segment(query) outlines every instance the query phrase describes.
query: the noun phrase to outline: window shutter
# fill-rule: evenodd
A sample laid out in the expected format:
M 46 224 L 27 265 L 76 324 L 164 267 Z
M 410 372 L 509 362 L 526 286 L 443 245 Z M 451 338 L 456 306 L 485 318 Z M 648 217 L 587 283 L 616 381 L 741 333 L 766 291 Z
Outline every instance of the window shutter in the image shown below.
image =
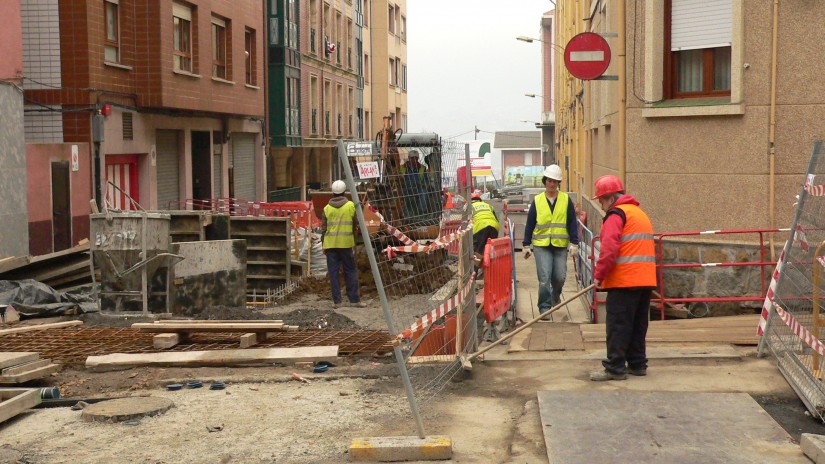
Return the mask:
M 732 40 L 732 9 L 731 0 L 672 0 L 671 23 L 671 50 L 676 51 L 731 46 Z

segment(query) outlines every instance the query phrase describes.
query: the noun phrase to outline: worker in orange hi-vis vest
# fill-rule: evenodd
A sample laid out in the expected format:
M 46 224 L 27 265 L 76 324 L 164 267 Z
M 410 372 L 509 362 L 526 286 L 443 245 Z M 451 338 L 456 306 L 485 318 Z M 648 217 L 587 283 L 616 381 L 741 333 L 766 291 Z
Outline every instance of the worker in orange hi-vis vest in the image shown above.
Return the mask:
M 651 221 L 633 196 L 626 194 L 620 178 L 607 174 L 595 180 L 595 196 L 605 214 L 600 234 L 601 245 L 599 258 L 594 270 L 594 282 L 596 287 L 607 291 L 606 308 L 607 358 L 602 361 L 603 369 L 590 374 L 592 381 L 625 380 L 628 374 L 642 376 L 647 375 L 647 363 L 645 341 L 649 318 L 651 293 L 657 283 L 654 239 Z

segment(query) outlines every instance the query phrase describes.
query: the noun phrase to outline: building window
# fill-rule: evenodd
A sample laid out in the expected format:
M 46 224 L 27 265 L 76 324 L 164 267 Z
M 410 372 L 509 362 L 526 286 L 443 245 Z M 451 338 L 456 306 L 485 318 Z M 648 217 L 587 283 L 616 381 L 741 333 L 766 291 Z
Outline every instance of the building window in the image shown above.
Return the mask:
M 370 59 L 368 54 L 364 54 L 364 64 L 363 73 L 365 84 L 369 84 L 370 82 L 370 64 L 369 59 Z
M 173 43 L 174 69 L 180 71 L 193 72 L 192 59 L 192 31 L 191 27 L 192 23 L 192 9 L 186 6 L 174 2 L 173 7 Z
M 395 11 L 395 7 L 391 5 L 390 5 L 388 9 L 388 18 L 389 16 L 388 23 L 389 33 L 394 34 L 396 33 L 396 29 L 395 24 L 396 24 Z
M 224 19 L 213 16 L 211 21 L 212 37 L 212 76 L 217 78 L 224 79 L 228 79 L 227 66 L 227 24 Z
M 245 40 L 244 44 L 245 56 L 245 83 L 252 86 L 256 86 L 256 68 L 255 31 L 248 28 L 245 31 Z
M 665 4 L 665 23 L 668 30 L 665 35 L 665 98 L 672 98 L 731 96 L 732 0 L 667 0 Z
M 402 15 L 400 21 L 400 32 L 401 40 L 406 41 L 406 17 Z
M 401 66 L 401 84 L 402 90 L 406 91 L 407 89 L 407 64 L 406 66 L 405 64 Z
M 120 63 L 119 54 L 120 42 L 119 19 L 119 5 L 118 0 L 104 0 L 105 16 L 105 30 L 104 53 L 104 61 L 115 63 Z
M 369 26 L 369 4 L 370 4 L 369 0 L 363 0 L 363 4 L 362 8 L 363 14 L 363 25 L 365 28 Z

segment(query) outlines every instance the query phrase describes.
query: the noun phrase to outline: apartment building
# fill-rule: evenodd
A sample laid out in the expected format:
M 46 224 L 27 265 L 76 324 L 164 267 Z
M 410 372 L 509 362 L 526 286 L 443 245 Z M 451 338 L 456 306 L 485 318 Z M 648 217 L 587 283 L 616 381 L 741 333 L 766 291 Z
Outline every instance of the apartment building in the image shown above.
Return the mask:
M 23 96 L 21 88 L 23 72 L 23 60 L 21 6 L 19 2 L 0 2 L 0 16 L 4 21 L 4 26 L 0 30 L 0 54 L 3 58 L 0 62 L 0 130 L 0 205 L 0 223 L 4 224 L 3 238 L 0 242 L 0 259 L 13 256 L 24 256 L 28 254 L 27 180 L 23 117 Z
M 364 14 L 369 18 L 370 43 L 368 48 L 365 48 L 365 76 L 365 98 L 365 116 L 368 112 L 367 133 L 373 136 L 383 128 L 383 117 L 390 117 L 393 128 L 407 130 L 407 25 L 406 0 L 378 0 L 370 2 L 370 10 Z
M 195 200 L 229 197 L 253 200 L 263 199 L 265 188 L 263 156 L 263 123 L 264 109 L 262 36 L 264 15 L 262 2 L 253 0 L 71 0 L 22 0 L 26 108 L 25 125 L 27 143 L 70 144 L 90 152 L 93 192 L 82 193 L 116 208 L 133 209 L 125 193 L 147 209 L 181 208 Z M 88 226 L 88 212 L 71 211 L 72 228 Z M 56 148 L 53 157 L 66 150 Z
M 825 80 L 820 78 L 821 50 L 812 44 L 822 43 L 818 30 L 804 21 L 786 21 L 781 18 L 825 18 L 825 5 L 815 2 L 779 2 L 775 5 L 739 0 L 645 0 L 638 2 L 608 2 L 597 0 L 566 0 L 557 2 L 556 42 L 562 45 L 579 32 L 616 33 L 618 37 L 607 36 L 615 58 L 605 74 L 617 76 L 619 81 L 580 81 L 571 77 L 562 66 L 556 76 L 556 120 L 560 154 L 571 163 L 571 189 L 591 196 L 593 179 L 610 172 L 624 178 L 628 191 L 638 197 L 659 231 L 676 231 L 788 227 L 793 217 L 795 197 L 802 182 L 814 140 L 822 137 L 822 122 L 825 118 Z M 619 59 L 623 43 L 626 59 L 624 68 Z M 599 206 L 583 201 L 583 207 L 595 209 Z
M 270 26 L 290 21 L 289 27 L 278 27 L 291 32 L 278 44 L 272 43 L 279 38 L 270 33 L 269 96 L 271 182 L 275 197 L 279 197 L 277 190 L 288 189 L 295 191 L 305 200 L 307 189 L 328 189 L 331 182 L 340 176 L 335 146 L 338 139 L 354 140 L 363 138 L 363 87 L 361 54 L 362 48 L 363 0 L 288 0 L 283 2 L 271 2 L 287 9 L 286 14 L 275 14 L 270 10 Z

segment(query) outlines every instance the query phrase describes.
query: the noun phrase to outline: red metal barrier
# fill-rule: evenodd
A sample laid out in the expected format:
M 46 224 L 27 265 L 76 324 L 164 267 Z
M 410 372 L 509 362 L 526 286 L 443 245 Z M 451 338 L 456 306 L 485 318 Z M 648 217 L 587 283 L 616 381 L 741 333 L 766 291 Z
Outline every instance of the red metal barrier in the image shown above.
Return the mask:
M 512 303 L 513 289 L 512 275 L 513 265 L 512 243 L 509 237 L 489 239 L 485 248 L 483 261 L 484 275 L 484 311 L 485 319 L 488 323 L 492 323 L 504 314 L 510 307 Z
M 767 260 L 771 250 L 765 245 L 765 234 L 777 233 L 782 232 L 787 233 L 790 229 L 739 229 L 737 230 L 720 230 L 665 233 L 654 234 L 656 245 L 657 289 L 658 294 L 651 299 L 651 303 L 656 304 L 660 312 L 660 319 L 665 320 L 665 307 L 681 304 L 739 302 L 756 301 L 764 301 L 768 283 L 767 276 L 776 265 L 775 261 Z M 756 295 L 727 296 L 717 297 L 712 296 L 696 297 L 667 297 L 664 278 L 665 269 L 682 268 L 703 268 L 705 267 L 759 267 L 761 275 L 760 284 L 760 294 Z M 663 264 L 664 239 L 674 237 L 702 236 L 711 235 L 731 235 L 734 234 L 758 234 L 760 260 L 756 261 L 743 261 L 712 263 L 695 262 L 691 263 L 679 263 Z M 594 291 L 590 309 L 593 317 L 593 323 L 597 322 L 597 307 L 605 300 L 598 300 Z M 592 252 L 589 257 L 593 269 L 595 269 L 595 256 Z M 592 241 L 591 250 L 595 250 L 595 244 L 601 237 L 595 236 Z
M 447 220 L 442 223 L 441 229 L 439 232 L 439 238 L 447 236 L 460 230 L 462 222 L 461 220 Z M 460 240 L 454 240 L 447 246 L 448 254 L 457 256 L 459 253 L 459 248 Z
M 290 217 L 294 226 L 301 228 L 311 228 L 321 226 L 321 221 L 315 214 L 314 208 L 311 201 L 291 201 L 289 202 L 274 202 L 261 204 L 260 210 L 261 216 Z

